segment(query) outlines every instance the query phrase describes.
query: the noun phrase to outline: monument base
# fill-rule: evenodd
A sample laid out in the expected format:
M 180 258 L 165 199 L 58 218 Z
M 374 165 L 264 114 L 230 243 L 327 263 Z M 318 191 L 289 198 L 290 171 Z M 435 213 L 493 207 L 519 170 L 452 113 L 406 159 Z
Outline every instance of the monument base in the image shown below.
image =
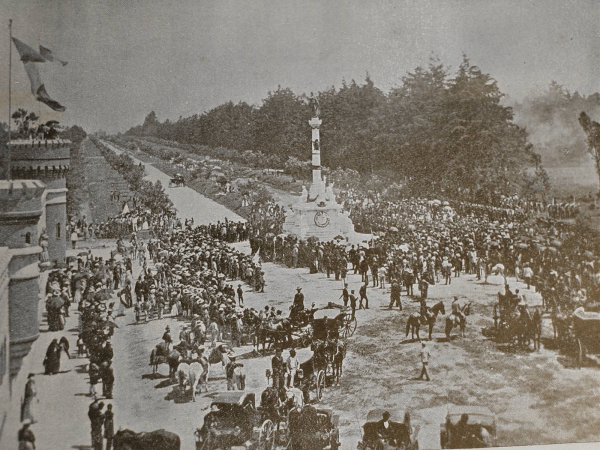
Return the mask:
M 319 206 L 314 202 L 307 203 L 299 203 L 292 206 L 284 224 L 284 232 L 288 234 L 293 234 L 298 235 L 299 239 L 304 240 L 310 237 L 315 237 L 322 241 L 330 241 L 340 236 L 349 242 L 353 242 L 357 239 L 352 222 L 348 215 L 342 212 L 342 206 L 334 203 L 327 203 L 323 206 Z

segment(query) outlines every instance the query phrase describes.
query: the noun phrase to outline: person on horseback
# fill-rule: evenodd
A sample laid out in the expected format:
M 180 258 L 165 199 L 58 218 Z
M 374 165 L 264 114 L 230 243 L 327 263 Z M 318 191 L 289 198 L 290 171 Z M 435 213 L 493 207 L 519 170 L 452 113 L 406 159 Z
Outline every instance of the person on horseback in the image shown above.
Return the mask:
M 420 315 L 425 319 L 427 319 L 429 316 L 429 308 L 426 304 L 426 300 L 423 298 L 421 298 L 420 301 Z
M 164 341 L 166 348 L 167 352 L 171 351 L 170 350 L 170 347 L 173 341 L 170 333 L 170 328 L 171 327 L 167 326 L 164 334 L 163 335 L 162 340 Z
M 460 318 L 461 322 L 465 320 L 465 317 L 462 311 L 461 306 L 459 302 L 458 296 L 454 296 L 453 301 L 451 307 L 452 314 L 453 314 Z

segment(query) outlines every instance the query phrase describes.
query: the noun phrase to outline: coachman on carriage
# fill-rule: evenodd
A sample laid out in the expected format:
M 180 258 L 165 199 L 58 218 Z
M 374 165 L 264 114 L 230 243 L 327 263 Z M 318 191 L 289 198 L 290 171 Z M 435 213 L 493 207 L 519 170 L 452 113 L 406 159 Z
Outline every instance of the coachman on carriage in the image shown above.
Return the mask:
M 419 426 L 411 427 L 410 414 L 406 411 L 403 416 L 399 411 L 386 411 L 382 409 L 374 409 L 369 412 L 363 427 L 362 439 L 358 444 L 357 448 L 360 450 L 419 450 L 418 437 Z
M 446 421 L 440 425 L 440 444 L 442 449 L 479 448 L 485 448 L 492 447 L 496 434 L 496 429 L 495 416 L 488 408 L 480 406 L 454 406 L 449 409 L 446 417 Z
M 542 317 L 542 310 L 540 306 L 529 307 L 519 296 L 512 293 L 507 286 L 505 294 L 498 293 L 498 303 L 494 305 L 494 328 L 484 328 L 482 332 L 484 336 L 496 338 L 497 342 L 524 347 L 528 347 L 533 340 L 534 349 L 540 350 L 541 341 Z

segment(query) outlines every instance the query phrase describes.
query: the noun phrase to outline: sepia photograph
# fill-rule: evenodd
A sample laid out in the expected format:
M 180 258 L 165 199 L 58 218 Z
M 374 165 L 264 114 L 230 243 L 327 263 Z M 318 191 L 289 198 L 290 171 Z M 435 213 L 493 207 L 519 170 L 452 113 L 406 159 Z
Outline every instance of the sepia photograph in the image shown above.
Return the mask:
M 128 0 L 3 0 L 0 4 L 0 450 L 418 450 L 500 448 L 594 449 L 600 440 L 600 2 L 593 0 Z

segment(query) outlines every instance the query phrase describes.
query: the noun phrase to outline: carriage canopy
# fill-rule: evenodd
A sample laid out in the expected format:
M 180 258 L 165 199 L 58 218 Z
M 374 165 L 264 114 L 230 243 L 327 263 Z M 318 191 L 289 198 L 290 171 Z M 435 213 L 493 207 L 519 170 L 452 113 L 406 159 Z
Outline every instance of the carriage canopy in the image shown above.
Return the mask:
M 324 319 L 326 318 L 331 319 L 337 319 L 339 315 L 343 315 L 346 313 L 340 312 L 340 309 L 328 308 L 326 309 L 320 309 L 316 311 L 315 312 L 313 316 L 315 320 Z
M 469 418 L 468 424 L 473 425 L 479 425 L 487 427 L 493 427 L 495 423 L 495 416 L 487 407 L 479 406 L 453 406 L 448 411 L 447 418 L 452 425 L 456 425 L 463 414 L 467 414 Z
M 254 402 L 254 393 L 241 392 L 237 391 L 230 391 L 228 392 L 220 392 L 217 396 L 213 401 L 211 405 L 225 404 L 236 405 L 242 405 L 249 401 Z
M 378 408 L 372 410 L 368 413 L 366 418 L 366 422 L 376 422 L 382 420 L 383 413 L 387 411 L 390 415 L 389 420 L 393 422 L 400 422 L 400 423 L 404 421 L 404 413 L 401 411 L 388 409 Z

